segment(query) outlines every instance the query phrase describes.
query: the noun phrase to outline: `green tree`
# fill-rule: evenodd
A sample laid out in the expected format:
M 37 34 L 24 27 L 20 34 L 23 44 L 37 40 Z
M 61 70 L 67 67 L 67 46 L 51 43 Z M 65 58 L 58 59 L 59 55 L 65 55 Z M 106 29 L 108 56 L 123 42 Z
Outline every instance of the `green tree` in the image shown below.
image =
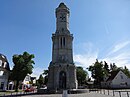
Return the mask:
M 104 66 L 103 67 L 104 71 L 104 75 L 107 76 L 108 76 L 109 72 L 110 74 L 109 66 L 105 60 L 104 62 Z
M 104 72 L 103 65 L 102 61 L 100 62 L 99 63 L 97 59 L 96 61 L 93 65 L 89 66 L 88 70 L 92 72 L 91 73 L 92 77 L 96 80 L 94 80 L 95 84 L 100 86 L 101 85 L 101 81 L 103 81 L 104 76 Z
M 22 54 L 18 55 L 13 55 L 13 58 L 12 58 L 14 65 L 12 70 L 11 77 L 10 76 L 11 80 L 12 80 L 16 82 L 15 89 L 15 91 L 18 91 L 19 81 L 23 81 L 27 74 L 31 74 L 32 73 L 33 65 L 31 64 L 35 64 L 33 60 L 31 60 L 35 57 L 34 56 L 33 54 L 30 54 L 26 52 L 25 52 L 21 55 Z
M 125 66 L 124 67 L 123 71 L 130 79 L 130 73 L 129 69 Z
M 48 70 L 44 70 L 43 73 L 43 75 L 48 75 L 49 70 L 48 72 Z
M 43 74 L 44 76 L 44 85 L 47 85 L 48 79 L 48 75 L 49 71 L 48 70 L 44 70 Z
M 110 65 L 110 71 L 112 72 L 117 70 L 118 69 L 119 69 L 116 65 L 115 63 L 111 64 Z
M 44 79 L 41 73 L 38 80 L 39 87 L 41 87 L 43 85 Z
M 83 70 L 83 68 L 81 67 L 77 67 L 76 70 L 78 83 L 80 85 L 85 84 L 86 80 L 86 76 L 88 75 L 87 71 Z

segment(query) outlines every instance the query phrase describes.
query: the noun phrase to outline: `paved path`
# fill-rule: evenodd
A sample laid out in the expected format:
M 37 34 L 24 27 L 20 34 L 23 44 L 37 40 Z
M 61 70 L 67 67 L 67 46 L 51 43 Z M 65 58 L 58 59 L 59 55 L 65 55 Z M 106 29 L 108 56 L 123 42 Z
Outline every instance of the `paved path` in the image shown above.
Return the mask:
M 80 94 L 68 94 L 68 97 L 114 97 L 110 95 L 108 96 L 109 95 L 104 95 L 99 93 L 84 93 Z M 62 97 L 62 94 L 52 94 L 48 95 L 33 95 L 21 96 L 22 97 Z

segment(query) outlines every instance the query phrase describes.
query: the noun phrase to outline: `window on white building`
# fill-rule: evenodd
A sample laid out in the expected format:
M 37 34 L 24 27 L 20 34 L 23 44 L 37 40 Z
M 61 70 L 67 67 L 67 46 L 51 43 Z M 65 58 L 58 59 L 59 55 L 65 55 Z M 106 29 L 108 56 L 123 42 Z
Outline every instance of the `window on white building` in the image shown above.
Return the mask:
M 4 62 L 4 66 L 3 66 L 5 69 L 7 62 Z
M 2 66 L 2 60 L 0 60 L 0 66 Z
M 28 74 L 25 78 L 25 81 L 30 81 L 30 76 Z
M 123 75 L 120 75 L 121 79 L 123 79 Z
M 0 76 L 3 76 L 4 72 L 5 71 L 0 71 Z
M 3 56 L 1 57 L 5 59 L 5 56 L 1 55 Z
M 4 87 L 4 82 L 1 82 L 0 89 L 3 89 Z

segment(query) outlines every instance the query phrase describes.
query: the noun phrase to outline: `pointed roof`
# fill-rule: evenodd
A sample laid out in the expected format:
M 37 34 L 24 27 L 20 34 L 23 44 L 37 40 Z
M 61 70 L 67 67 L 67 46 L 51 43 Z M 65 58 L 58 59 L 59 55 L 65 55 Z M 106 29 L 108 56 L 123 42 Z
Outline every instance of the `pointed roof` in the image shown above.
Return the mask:
M 55 13 L 56 11 L 56 16 L 57 18 L 57 13 L 62 12 L 60 13 L 67 12 L 69 15 L 70 11 L 69 13 L 69 8 L 62 2 L 61 2 L 58 7 L 57 6 Z
M 62 1 L 59 6 L 59 7 L 63 7 L 67 8 L 67 7 Z
M 120 71 L 113 71 L 112 73 L 111 71 L 111 76 L 109 76 L 109 78 L 105 81 L 112 81 L 116 76 L 119 72 Z
M 69 10 L 69 8 L 62 2 L 61 2 L 58 7 L 59 8 L 55 8 L 58 10 L 59 9 L 65 9 Z
M 0 55 L 1 67 L 0 68 L 4 68 L 8 70 L 10 70 L 9 64 L 7 59 L 6 56 L 0 53 Z

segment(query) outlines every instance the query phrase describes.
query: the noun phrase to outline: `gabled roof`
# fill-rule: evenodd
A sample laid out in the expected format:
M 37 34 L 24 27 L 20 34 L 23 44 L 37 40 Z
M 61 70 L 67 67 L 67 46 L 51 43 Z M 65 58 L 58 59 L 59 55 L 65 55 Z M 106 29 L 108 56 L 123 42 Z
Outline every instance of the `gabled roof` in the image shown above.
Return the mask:
M 113 71 L 112 73 L 111 71 L 111 76 L 105 81 L 107 82 L 108 81 L 112 81 L 119 72 L 120 71 Z
M 2 63 L 1 62 L 2 66 L 0 66 L 0 68 L 4 68 L 5 69 L 10 70 L 9 64 L 7 59 L 6 56 L 0 53 L 0 60 Z M 3 65 L 6 64 L 5 66 Z

